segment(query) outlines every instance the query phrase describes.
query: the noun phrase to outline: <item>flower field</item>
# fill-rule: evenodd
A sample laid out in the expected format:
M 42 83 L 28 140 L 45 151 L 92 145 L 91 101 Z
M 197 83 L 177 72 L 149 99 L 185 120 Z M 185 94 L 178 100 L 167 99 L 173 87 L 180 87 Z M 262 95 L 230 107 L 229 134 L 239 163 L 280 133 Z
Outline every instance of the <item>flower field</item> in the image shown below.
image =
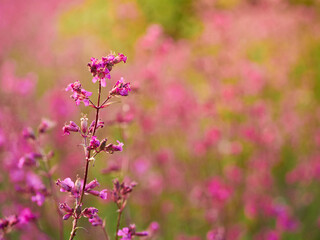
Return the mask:
M 320 3 L 315 0 L 120 0 L 45 0 L 0 0 L 0 240 L 94 239 L 127 240 L 312 240 L 320 240 Z

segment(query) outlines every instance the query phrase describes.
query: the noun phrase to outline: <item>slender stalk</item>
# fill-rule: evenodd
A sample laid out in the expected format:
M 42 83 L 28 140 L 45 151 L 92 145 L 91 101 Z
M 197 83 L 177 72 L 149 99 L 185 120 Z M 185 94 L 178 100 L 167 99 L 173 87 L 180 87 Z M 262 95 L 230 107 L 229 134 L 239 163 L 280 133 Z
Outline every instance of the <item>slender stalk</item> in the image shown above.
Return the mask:
M 73 220 L 73 224 L 72 231 L 71 231 L 69 240 L 71 240 L 75 237 L 77 228 L 77 224 L 78 218 L 76 218 Z
M 99 82 L 99 86 L 98 99 L 97 105 L 98 107 L 96 109 L 96 117 L 95 124 L 94 128 L 92 136 L 93 135 L 94 137 L 96 130 L 98 121 L 100 106 L 101 89 L 101 82 Z
M 105 99 L 103 103 L 102 102 L 101 106 L 98 107 L 100 107 L 104 105 L 111 97 L 111 95 L 110 95 L 106 98 L 108 99 Z
M 106 240 L 109 240 L 109 238 L 104 226 L 102 226 L 102 229 Z
M 119 212 L 117 220 L 116 235 L 115 240 L 118 240 L 118 233 L 120 225 L 120 223 L 122 212 L 121 208 L 119 208 Z
M 59 208 L 59 201 L 56 194 L 55 189 L 54 180 L 53 182 L 52 176 L 50 172 L 50 169 L 51 167 L 49 162 L 47 156 L 44 151 L 41 147 L 40 143 L 40 139 L 37 139 L 39 140 L 35 142 L 35 144 L 38 143 L 38 148 L 39 152 L 43 155 L 44 169 L 47 175 L 49 182 L 51 195 L 53 200 L 55 203 L 56 211 L 58 215 L 59 229 L 59 239 L 62 240 L 63 240 L 64 230 L 63 220 L 62 218 L 63 216 Z
M 71 231 L 69 240 L 71 240 L 75 237 L 77 229 L 77 223 L 81 212 L 80 210 L 80 214 L 77 210 L 78 209 L 81 207 L 84 195 L 86 185 L 88 176 L 90 159 L 91 153 L 91 149 L 87 150 L 86 163 L 86 165 L 84 175 L 84 179 L 83 186 L 81 194 L 80 201 L 77 203 L 76 208 L 76 215 L 73 221 L 72 231 Z M 96 110 L 96 118 L 94 127 L 92 135 L 93 137 L 96 131 L 99 115 L 100 106 L 101 90 L 101 82 L 99 81 L 98 100 Z M 87 149 L 87 143 L 85 139 L 85 149 Z
M 52 197 L 55 203 L 57 214 L 58 212 L 59 224 L 59 239 L 62 240 L 63 240 L 64 236 L 64 229 L 63 220 L 63 216 L 58 206 L 59 206 L 59 201 L 56 195 L 56 194 L 52 177 L 48 170 L 47 170 L 49 181 L 50 186 L 51 190 Z M 45 162 L 45 167 L 48 169 L 50 169 L 50 166 L 48 162 L 47 161 L 43 161 Z

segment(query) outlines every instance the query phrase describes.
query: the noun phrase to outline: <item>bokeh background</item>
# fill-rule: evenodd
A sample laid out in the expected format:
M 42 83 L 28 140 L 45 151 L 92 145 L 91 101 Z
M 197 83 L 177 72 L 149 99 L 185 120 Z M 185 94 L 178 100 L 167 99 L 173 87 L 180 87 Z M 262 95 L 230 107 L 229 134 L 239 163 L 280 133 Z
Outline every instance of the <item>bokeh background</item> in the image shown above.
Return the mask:
M 97 135 L 100 139 L 107 137 L 110 141 L 121 140 L 126 145 L 122 153 L 99 156 L 90 171 L 89 179 L 97 178 L 103 187 L 111 188 L 113 178 L 134 180 L 139 183 L 131 195 L 122 222 L 122 227 L 134 222 L 139 230 L 145 230 L 154 220 L 161 226 L 155 239 L 196 240 L 200 239 L 217 240 L 280 240 L 320 240 L 320 124 L 320 3 L 316 0 L 127 0 L 45 0 L 0 0 L 0 160 L 1 165 L 0 184 L 0 217 L 15 213 L 23 206 L 29 206 L 39 217 L 37 223 L 15 229 L 9 236 L 13 239 L 58 239 L 58 222 L 53 203 L 49 198 L 41 208 L 17 188 L 30 184 L 27 179 L 31 176 L 39 181 L 48 182 L 38 169 L 17 169 L 18 160 L 31 149 L 21 135 L 22 129 L 29 126 L 36 128 L 44 116 L 57 124 L 42 140 L 45 149 L 56 152 L 51 164 L 57 166 L 54 179 L 82 176 L 84 163 L 79 136 L 63 136 L 62 127 L 68 121 L 80 122 L 81 113 L 86 113 L 93 120 L 92 111 L 82 105 L 78 108 L 64 89 L 69 83 L 80 80 L 85 89 L 97 93 L 96 87 L 86 66 L 91 57 L 99 58 L 112 52 L 125 54 L 128 58 L 127 64 L 118 64 L 112 72 L 112 78 L 105 92 L 122 76 L 132 85 L 133 90 L 130 95 L 101 112 L 107 126 Z M 117 214 L 115 204 L 88 196 L 84 204 L 99 208 L 99 215 L 106 218 L 106 228 L 110 235 L 114 235 Z M 79 230 L 78 239 L 102 239 L 102 232 L 85 221 L 79 221 L 89 232 Z M 65 237 L 69 236 L 71 219 L 65 222 Z M 70 198 L 65 194 L 58 193 L 62 203 Z

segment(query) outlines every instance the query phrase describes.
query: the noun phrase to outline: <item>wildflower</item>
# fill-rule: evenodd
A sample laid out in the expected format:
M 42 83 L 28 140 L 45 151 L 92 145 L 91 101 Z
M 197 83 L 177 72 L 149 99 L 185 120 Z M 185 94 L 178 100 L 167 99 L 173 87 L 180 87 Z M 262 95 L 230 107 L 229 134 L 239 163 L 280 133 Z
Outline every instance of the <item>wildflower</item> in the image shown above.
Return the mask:
M 28 127 L 26 128 L 24 128 L 22 134 L 25 139 L 31 139 L 35 140 L 36 136 L 35 138 L 35 134 L 32 128 Z
M 95 179 L 90 182 L 91 183 L 86 184 L 85 191 L 88 191 L 100 185 L 98 181 L 96 180 L 98 179 Z
M 91 149 L 95 149 L 99 147 L 100 146 L 100 142 L 97 138 L 96 136 L 92 136 L 92 137 L 89 144 L 89 148 Z
M 96 127 L 96 131 L 98 128 L 103 128 L 104 126 L 104 122 L 100 119 L 99 119 Z M 92 122 L 89 128 L 89 133 L 92 133 L 94 129 L 95 124 L 95 120 L 93 121 Z
M 90 105 L 89 98 L 92 94 L 92 93 L 87 91 L 82 88 L 81 83 L 77 80 L 76 82 L 69 84 L 65 90 L 67 91 L 71 91 L 74 93 L 70 96 L 76 101 L 76 103 L 78 106 L 82 100 L 84 104 L 86 106 Z
M 113 54 L 110 54 L 105 57 L 102 57 L 101 61 L 95 58 L 91 58 L 91 63 L 88 63 L 89 69 L 92 75 L 93 75 L 93 80 L 92 78 L 93 83 L 97 82 L 99 80 L 101 84 L 101 86 L 106 87 L 106 79 L 110 79 L 111 78 L 110 73 L 111 70 L 114 65 L 120 63 L 121 61 L 125 63 L 127 59 L 127 57 L 122 54 L 118 54 L 118 56 L 114 56 Z
M 35 214 L 33 214 L 29 208 L 26 208 L 22 210 L 18 218 L 19 218 L 19 222 L 22 224 L 24 224 L 34 220 L 37 218 Z
M 68 220 L 70 217 L 71 216 L 73 215 L 74 209 L 69 207 L 66 203 L 60 203 L 59 208 L 65 211 L 67 213 L 63 216 L 63 220 Z
M 82 213 L 84 217 L 88 218 L 92 218 L 98 213 L 98 209 L 97 209 L 93 207 L 88 207 L 90 208 L 85 208 Z
M 117 140 L 118 145 L 110 144 L 107 145 L 104 150 L 109 153 L 112 154 L 116 151 L 120 151 L 120 153 L 123 149 L 124 144 L 121 142 Z
M 88 221 L 93 225 L 91 226 L 101 226 L 103 225 L 103 221 L 102 220 L 98 215 L 94 215 L 91 219 L 90 217 Z
M 122 77 L 121 79 L 117 81 L 113 88 L 109 93 L 111 95 L 117 95 L 124 96 L 128 96 L 129 91 L 131 91 L 130 84 L 131 83 L 124 83 L 124 79 Z
M 107 200 L 109 196 L 108 192 L 110 192 L 106 189 L 103 190 L 99 192 L 99 197 L 104 200 Z
M 37 159 L 42 158 L 42 155 L 38 153 L 29 153 L 27 154 L 26 154 L 22 157 L 20 158 L 18 163 L 18 167 L 21 168 L 24 166 L 34 166 L 38 164 L 36 160 Z
M 122 201 L 120 200 L 126 200 L 131 192 L 133 191 L 133 189 L 137 184 L 134 182 L 132 182 L 128 184 L 124 182 L 120 184 L 119 180 L 117 179 L 116 178 L 113 182 L 113 189 L 111 193 L 111 198 L 114 202 L 119 203 Z
M 134 224 L 132 224 L 128 227 L 130 228 L 126 227 L 121 230 L 119 230 L 117 234 L 122 237 L 121 240 L 129 240 L 133 239 L 134 236 L 143 237 L 143 236 L 147 236 L 149 235 L 148 232 L 144 231 L 145 232 L 136 232 L 136 228 Z
M 36 195 L 31 197 L 31 199 L 32 201 L 37 203 L 38 206 L 42 206 L 45 200 L 45 197 L 42 193 L 38 192 L 37 191 Z
M 72 121 L 70 121 L 69 125 L 65 125 L 63 128 L 63 130 L 64 136 L 65 134 L 70 135 L 70 132 L 79 132 L 80 130 L 79 126 L 76 123 Z
M 54 128 L 55 123 L 47 119 L 42 119 L 42 120 L 38 128 L 39 133 L 44 133 L 51 129 L 53 126 Z
M 2 219 L 0 219 L 0 229 L 10 228 L 17 224 L 19 222 L 19 218 L 15 215 L 11 215 L 11 216 L 6 217 Z
M 56 183 L 59 187 L 60 185 L 60 191 L 63 192 L 71 192 L 75 185 L 73 181 L 69 178 L 64 179 L 62 182 L 59 178 Z

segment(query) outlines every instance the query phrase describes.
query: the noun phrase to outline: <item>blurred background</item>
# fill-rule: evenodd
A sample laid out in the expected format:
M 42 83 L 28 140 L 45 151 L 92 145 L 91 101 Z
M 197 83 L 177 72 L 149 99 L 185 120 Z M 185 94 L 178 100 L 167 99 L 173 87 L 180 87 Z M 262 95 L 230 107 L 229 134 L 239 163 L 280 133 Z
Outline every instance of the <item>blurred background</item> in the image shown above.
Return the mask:
M 13 239 L 57 239 L 58 220 L 51 199 L 47 199 L 41 207 L 30 200 L 31 196 L 18 190 L 31 184 L 30 178 L 47 184 L 47 179 L 35 168 L 22 169 L 16 168 L 20 158 L 32 149 L 20 134 L 25 127 L 37 128 L 43 117 L 55 122 L 55 127 L 40 140 L 46 151 L 52 150 L 56 153 L 50 162 L 58 167 L 52 178 L 57 179 L 83 177 L 84 162 L 79 135 L 63 136 L 62 126 L 71 120 L 80 123 L 81 113 L 87 113 L 90 121 L 94 119 L 92 109 L 76 105 L 64 89 L 70 83 L 79 79 L 84 88 L 96 94 L 97 88 L 87 67 L 91 57 L 100 58 L 112 52 L 126 54 L 128 63 L 115 66 L 104 95 L 121 76 L 131 83 L 133 90 L 128 97 L 102 111 L 101 117 L 107 125 L 98 134 L 99 139 L 106 137 L 112 142 L 119 140 L 124 142 L 124 152 L 112 155 L 100 155 L 90 170 L 89 180 L 97 178 L 103 188 L 112 188 L 112 178 L 131 179 L 139 183 L 131 195 L 123 217 L 122 227 L 135 222 L 138 231 L 147 229 L 151 222 L 158 222 L 160 227 L 154 239 L 203 240 L 281 240 L 320 239 L 320 124 L 320 3 L 316 0 L 133 0 L 45 0 L 0 0 L 0 7 L 0 191 L 0 218 L 15 213 L 23 206 L 27 206 L 39 215 L 37 223 L 15 229 L 9 236 Z M 106 229 L 112 237 L 116 227 L 116 208 L 113 203 L 87 196 L 84 205 L 97 207 L 101 217 L 106 219 Z M 101 239 L 101 229 L 93 227 L 85 220 L 79 222 L 88 232 L 79 230 L 78 239 Z M 69 236 L 71 224 L 71 218 L 65 224 L 65 239 Z M 73 200 L 65 194 L 60 193 L 56 190 L 61 202 Z

